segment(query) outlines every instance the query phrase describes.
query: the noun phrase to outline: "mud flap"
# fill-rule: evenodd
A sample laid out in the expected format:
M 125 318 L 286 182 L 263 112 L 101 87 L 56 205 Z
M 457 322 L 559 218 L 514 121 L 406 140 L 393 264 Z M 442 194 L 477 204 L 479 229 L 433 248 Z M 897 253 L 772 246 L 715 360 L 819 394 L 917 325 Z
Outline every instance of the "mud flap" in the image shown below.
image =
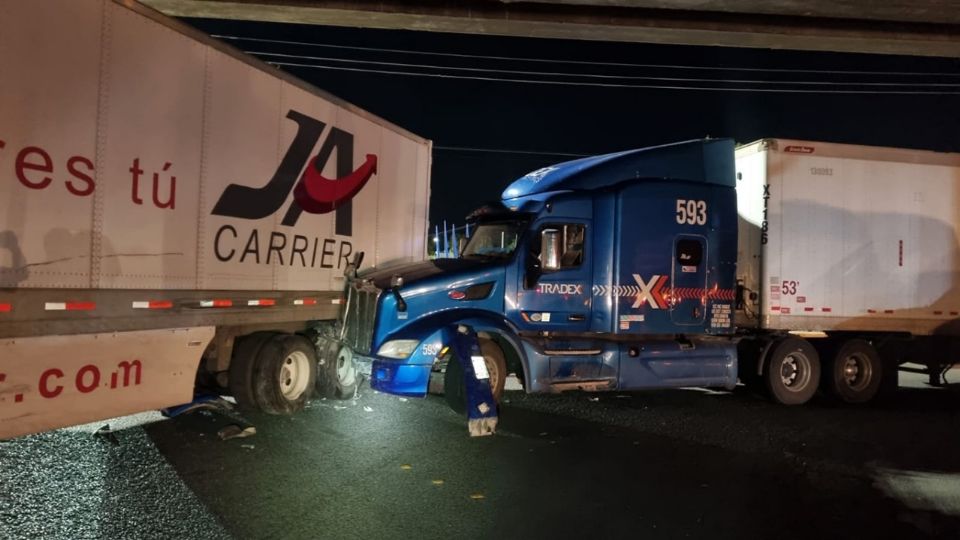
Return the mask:
M 485 362 L 480 349 L 476 333 L 472 328 L 460 324 L 454 333 L 452 347 L 463 368 L 467 404 L 468 430 L 472 437 L 493 435 L 498 421 L 497 409 L 490 384 Z

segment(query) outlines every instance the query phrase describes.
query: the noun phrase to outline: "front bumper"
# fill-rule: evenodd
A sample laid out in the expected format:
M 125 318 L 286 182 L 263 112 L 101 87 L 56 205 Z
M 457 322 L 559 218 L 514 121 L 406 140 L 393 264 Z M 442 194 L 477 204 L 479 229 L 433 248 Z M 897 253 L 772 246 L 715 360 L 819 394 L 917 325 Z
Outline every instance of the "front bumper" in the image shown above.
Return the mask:
M 449 333 L 449 329 L 441 329 L 434 332 L 425 339 L 421 340 L 417 347 L 409 357 L 402 359 L 387 358 L 375 356 L 372 368 L 371 379 L 371 387 L 377 391 L 404 396 L 422 397 L 426 395 L 429 387 L 430 375 L 445 346 L 451 342 Z

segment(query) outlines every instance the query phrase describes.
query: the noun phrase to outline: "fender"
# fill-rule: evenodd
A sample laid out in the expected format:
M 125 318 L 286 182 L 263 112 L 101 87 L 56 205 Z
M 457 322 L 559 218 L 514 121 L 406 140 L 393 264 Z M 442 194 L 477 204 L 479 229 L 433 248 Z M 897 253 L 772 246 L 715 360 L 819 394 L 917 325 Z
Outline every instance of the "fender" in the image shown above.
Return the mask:
M 530 373 L 527 358 L 521 345 L 517 328 L 500 313 L 484 310 L 465 310 L 461 309 L 438 312 L 424 317 L 383 338 L 376 346 L 375 351 L 388 341 L 399 339 L 413 339 L 421 342 L 421 346 L 407 361 L 385 360 L 375 355 L 375 361 L 409 364 L 422 364 L 425 360 L 422 356 L 425 342 L 442 342 L 445 346 L 449 344 L 450 336 L 444 336 L 444 329 L 464 325 L 471 326 L 477 333 L 496 334 L 511 347 L 519 360 L 524 376 L 524 380 L 529 380 Z M 430 349 L 437 348 L 431 345 Z

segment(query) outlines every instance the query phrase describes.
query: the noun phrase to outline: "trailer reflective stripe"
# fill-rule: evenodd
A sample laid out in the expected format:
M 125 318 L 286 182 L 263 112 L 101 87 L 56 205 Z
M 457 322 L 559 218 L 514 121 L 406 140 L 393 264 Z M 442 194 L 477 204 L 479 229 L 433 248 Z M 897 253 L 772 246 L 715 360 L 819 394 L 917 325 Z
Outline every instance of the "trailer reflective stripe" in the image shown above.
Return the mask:
M 943 311 L 934 311 L 933 314 L 936 315 L 942 315 L 943 313 Z
M 248 300 L 247 303 L 248 306 L 263 306 L 265 307 L 270 306 L 274 306 L 276 302 L 274 299 L 256 299 L 252 300 Z
M 12 310 L 12 304 L 6 303 L 0 303 L 0 312 L 11 312 Z
M 823 311 L 821 312 L 831 312 L 832 310 L 833 309 L 828 307 L 824 307 L 820 309 Z
M 884 310 L 885 315 L 886 314 L 890 314 L 894 313 L 894 310 Z
M 225 299 L 216 299 L 212 300 L 200 300 L 200 307 L 212 307 L 216 308 L 225 307 L 232 307 L 233 303 L 231 300 Z
M 312 298 L 308 298 L 304 299 L 295 299 L 293 302 L 294 305 L 315 305 L 317 304 L 317 300 Z
M 173 307 L 173 302 L 169 300 L 158 300 L 156 301 L 136 301 L 132 302 L 132 309 L 169 309 Z
M 812 307 L 804 307 L 804 311 L 806 312 L 810 312 L 814 311 L 814 308 Z
M 867 312 L 870 313 L 874 314 L 878 312 L 877 311 L 873 309 L 868 309 Z
M 64 310 L 71 311 L 85 311 L 94 310 L 96 306 L 95 302 L 47 302 L 45 305 L 45 310 L 58 311 Z
M 331 303 L 335 305 L 339 305 L 342 303 L 342 299 L 340 298 L 335 298 L 331 300 Z

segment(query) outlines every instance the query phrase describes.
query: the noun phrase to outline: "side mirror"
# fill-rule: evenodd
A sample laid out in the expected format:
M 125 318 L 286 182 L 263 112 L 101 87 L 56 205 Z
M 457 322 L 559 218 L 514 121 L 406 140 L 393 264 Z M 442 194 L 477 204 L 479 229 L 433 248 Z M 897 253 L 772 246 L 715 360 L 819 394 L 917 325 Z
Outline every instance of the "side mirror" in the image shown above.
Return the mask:
M 355 253 L 351 262 L 345 267 L 344 272 L 344 276 L 348 278 L 357 278 L 357 273 L 362 263 L 364 256 L 364 252 L 360 251 Z
M 541 234 L 541 267 L 543 271 L 555 271 L 560 269 L 560 231 L 556 229 L 544 229 Z

